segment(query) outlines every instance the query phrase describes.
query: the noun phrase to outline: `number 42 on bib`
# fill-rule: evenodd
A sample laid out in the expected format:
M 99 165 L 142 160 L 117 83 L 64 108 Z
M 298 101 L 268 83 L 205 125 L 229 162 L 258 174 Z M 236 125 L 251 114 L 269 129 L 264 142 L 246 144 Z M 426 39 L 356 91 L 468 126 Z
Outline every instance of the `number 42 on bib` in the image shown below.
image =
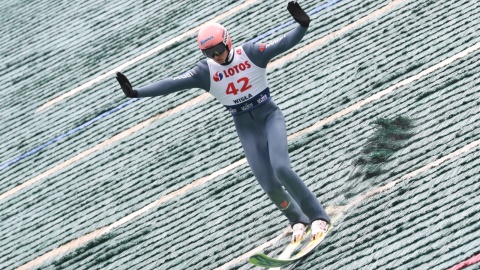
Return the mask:
M 248 77 L 243 77 L 239 79 L 238 78 L 237 83 L 241 85 L 241 86 L 240 90 L 236 88 L 235 84 L 232 82 L 230 82 L 227 86 L 226 93 L 236 95 L 240 92 L 238 91 L 242 92 L 246 91 L 252 87 L 253 86 L 249 84 L 249 80 Z

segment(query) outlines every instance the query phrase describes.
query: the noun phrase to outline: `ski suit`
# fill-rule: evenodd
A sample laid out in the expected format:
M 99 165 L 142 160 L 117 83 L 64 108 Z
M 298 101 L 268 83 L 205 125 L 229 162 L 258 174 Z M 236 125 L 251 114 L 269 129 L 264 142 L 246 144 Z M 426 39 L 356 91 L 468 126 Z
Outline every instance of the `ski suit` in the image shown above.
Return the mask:
M 247 42 L 230 50 L 227 64 L 220 65 L 211 59 L 199 61 L 195 67 L 187 72 L 177 77 L 165 79 L 137 89 L 139 97 L 147 97 L 164 95 L 174 92 L 191 88 L 200 88 L 206 90 L 222 103 L 232 115 L 235 126 L 249 165 L 262 188 L 273 202 L 289 220 L 290 224 L 301 223 L 307 224 L 315 220 L 320 219 L 330 223 L 329 217 L 320 203 L 291 167 L 288 151 L 288 143 L 284 115 L 271 97 L 267 82 L 266 69 L 268 62 L 274 57 L 290 49 L 300 41 L 307 31 L 307 27 L 298 26 L 278 40 L 270 44 Z

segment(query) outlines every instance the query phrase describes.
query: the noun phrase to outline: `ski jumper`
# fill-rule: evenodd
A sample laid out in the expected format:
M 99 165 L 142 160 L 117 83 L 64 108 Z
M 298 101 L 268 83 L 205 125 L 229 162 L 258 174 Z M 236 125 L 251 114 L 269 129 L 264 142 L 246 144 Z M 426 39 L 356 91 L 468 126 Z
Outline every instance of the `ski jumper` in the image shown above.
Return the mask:
M 283 113 L 271 98 L 267 82 L 266 69 L 268 62 L 274 57 L 290 49 L 300 41 L 307 31 L 307 27 L 298 26 L 280 39 L 270 44 L 248 42 L 230 50 L 227 64 L 220 65 L 211 59 L 201 61 L 191 70 L 177 77 L 162 80 L 137 89 L 139 97 L 147 97 L 164 95 L 189 88 L 200 88 L 206 90 L 222 103 L 232 115 L 235 126 L 249 165 L 262 188 L 273 202 L 284 214 L 292 225 L 299 222 L 307 224 L 315 220 L 320 219 L 330 223 L 329 218 L 324 209 L 317 199 L 291 167 L 288 151 L 288 145 L 285 121 Z

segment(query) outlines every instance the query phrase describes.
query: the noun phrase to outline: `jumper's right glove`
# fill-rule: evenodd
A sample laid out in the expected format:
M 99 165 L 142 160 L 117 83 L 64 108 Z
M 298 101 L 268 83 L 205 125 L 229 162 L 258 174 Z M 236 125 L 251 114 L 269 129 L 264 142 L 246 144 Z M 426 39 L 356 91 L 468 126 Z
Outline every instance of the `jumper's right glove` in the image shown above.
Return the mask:
M 116 78 L 120 85 L 125 95 L 130 98 L 134 98 L 138 97 L 138 92 L 135 90 L 133 88 L 127 77 L 120 72 L 117 72 L 117 76 Z
M 307 13 L 302 9 L 298 3 L 299 2 L 294 1 L 290 1 L 288 4 L 287 8 L 290 13 L 295 21 L 296 21 L 301 25 L 305 27 L 308 27 L 311 20 Z

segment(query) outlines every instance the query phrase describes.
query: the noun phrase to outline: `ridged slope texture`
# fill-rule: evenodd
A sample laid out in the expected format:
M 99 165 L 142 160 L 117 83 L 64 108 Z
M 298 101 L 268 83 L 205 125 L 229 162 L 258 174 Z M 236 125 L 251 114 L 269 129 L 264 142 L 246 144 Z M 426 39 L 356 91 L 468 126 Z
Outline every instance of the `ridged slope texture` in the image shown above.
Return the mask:
M 315 253 L 300 264 L 295 269 L 445 269 L 480 253 L 480 149 L 476 147 L 435 167 L 415 174 L 389 189 L 370 196 L 363 195 L 398 179 L 480 139 L 480 50 L 476 50 L 337 119 L 289 141 L 292 166 L 327 208 L 341 209 L 358 198 L 365 198 L 347 210 Z M 0 136 L 0 165 L 5 163 L 127 101 L 113 76 L 43 110 L 36 111 L 43 104 L 165 42 L 244 3 L 233 1 L 45 1 L 2 1 L 0 7 L 0 80 L 2 84 Z M 33 184 L 0 201 L 0 269 L 15 269 L 62 245 L 115 222 L 200 178 L 205 177 L 244 158 L 231 118 L 216 100 L 209 98 L 179 112 L 157 119 L 138 131 L 73 162 Z M 269 84 L 275 100 L 286 116 L 287 132 L 291 135 L 407 79 L 480 42 L 480 4 L 477 0 L 447 1 L 421 1 L 354 0 L 339 2 L 313 15 L 309 32 L 293 50 L 301 48 L 394 2 L 402 3 L 268 71 Z M 246 163 L 205 183 L 180 194 L 149 211 L 70 251 L 51 258 L 35 269 L 213 269 L 223 265 L 277 236 L 285 229 L 287 222 L 259 187 Z M 0 171 L 0 195 L 138 124 L 203 94 L 203 90 L 191 89 L 163 97 L 142 99 L 65 138 L 58 141 Z M 413 135 L 381 165 L 384 173 L 367 179 L 352 176 L 356 160 L 375 129 L 369 123 L 379 118 L 391 118 L 403 115 L 414 120 Z M 124 69 L 125 73 L 136 87 L 167 77 L 182 74 L 202 58 L 193 34 Z M 220 21 L 227 26 L 235 44 L 240 44 L 291 20 L 283 2 L 268 0 L 255 2 Z M 288 26 L 262 40 L 271 42 L 295 27 Z M 307 0 L 300 3 L 305 10 L 311 10 L 326 2 Z M 245 259 L 230 267 L 234 269 L 255 269 Z M 277 255 L 282 245 L 276 244 L 269 252 Z

